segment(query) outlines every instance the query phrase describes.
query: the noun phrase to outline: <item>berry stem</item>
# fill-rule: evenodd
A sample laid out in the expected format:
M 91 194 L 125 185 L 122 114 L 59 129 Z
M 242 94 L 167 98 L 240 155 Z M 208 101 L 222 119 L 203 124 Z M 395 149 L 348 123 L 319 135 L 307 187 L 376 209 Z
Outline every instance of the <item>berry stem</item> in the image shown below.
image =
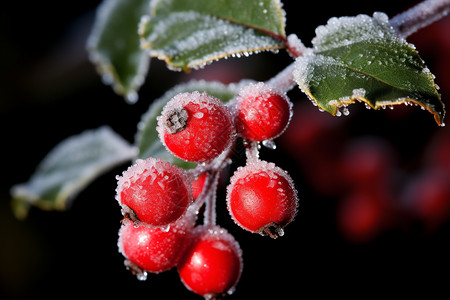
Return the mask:
M 450 11 L 450 0 L 426 0 L 407 10 L 406 11 L 395 16 L 389 22 L 398 33 L 401 37 L 405 38 L 416 32 L 418 30 L 429 25 L 434 22 L 446 16 Z
M 292 63 L 289 65 L 279 73 L 268 81 L 267 80 L 266 84 L 280 91 L 281 92 L 285 93 L 289 91 L 295 87 L 296 83 L 293 76 L 294 64 L 295 63 Z
M 208 189 L 205 200 L 205 209 L 203 223 L 206 226 L 215 226 L 216 224 L 216 203 L 217 193 L 216 195 L 219 178 L 220 178 L 221 170 L 218 170 L 209 175 L 211 180 L 210 179 L 210 184 L 208 184 Z
M 254 163 L 258 161 L 259 159 L 259 150 L 260 146 L 258 142 L 254 142 L 248 141 L 250 142 L 245 143 L 246 149 L 246 155 L 247 163 Z
M 305 46 L 297 36 L 296 34 L 290 34 L 287 38 L 287 44 L 286 42 L 288 52 L 294 59 L 298 57 L 303 55 L 304 53 L 308 51 L 308 50 Z
M 196 213 L 198 213 L 203 204 L 205 204 L 205 209 L 203 219 L 203 224 L 206 226 L 212 226 L 216 225 L 216 204 L 218 183 L 221 175 L 224 168 L 231 163 L 229 156 L 232 148 L 234 147 L 235 141 L 233 141 L 231 147 L 207 164 L 200 164 L 194 169 L 190 171 L 193 176 L 197 176 L 204 172 L 208 172 L 208 176 L 206 178 L 203 189 L 196 201 L 196 202 L 191 205 L 190 210 Z

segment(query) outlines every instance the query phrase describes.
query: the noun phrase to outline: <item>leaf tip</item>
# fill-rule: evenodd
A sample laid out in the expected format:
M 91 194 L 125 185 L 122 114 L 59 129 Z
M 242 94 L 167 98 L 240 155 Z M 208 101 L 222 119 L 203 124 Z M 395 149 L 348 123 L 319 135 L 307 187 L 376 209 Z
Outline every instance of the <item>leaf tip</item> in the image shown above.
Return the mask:
M 14 216 L 19 220 L 25 220 L 27 217 L 29 212 L 30 206 L 30 205 L 24 198 L 20 197 L 14 197 L 13 195 L 11 202 L 11 208 Z

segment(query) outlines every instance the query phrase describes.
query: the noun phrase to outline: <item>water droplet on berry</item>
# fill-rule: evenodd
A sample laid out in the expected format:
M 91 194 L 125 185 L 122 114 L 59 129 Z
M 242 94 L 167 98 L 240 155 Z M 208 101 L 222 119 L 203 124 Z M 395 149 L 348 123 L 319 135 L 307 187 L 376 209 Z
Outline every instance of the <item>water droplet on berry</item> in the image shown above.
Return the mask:
M 227 292 L 228 295 L 232 295 L 236 290 L 236 289 L 235 285 L 234 287 L 230 288 Z
M 161 225 L 160 230 L 164 232 L 168 232 L 170 230 L 171 226 L 169 223 L 168 225 L 162 226 Z
M 198 119 L 200 119 L 205 115 L 201 112 L 198 112 L 194 114 L 194 117 Z
M 145 281 L 147 278 L 147 272 L 139 267 L 128 259 L 124 259 L 124 264 L 127 270 L 129 270 L 132 274 L 136 276 L 138 280 L 143 281 Z
M 147 273 L 145 270 L 144 272 L 136 274 L 137 279 L 140 281 L 145 281 L 147 278 Z
M 275 150 L 277 147 L 274 141 L 272 140 L 264 140 L 263 142 L 262 140 L 262 145 L 267 148 L 271 150 Z

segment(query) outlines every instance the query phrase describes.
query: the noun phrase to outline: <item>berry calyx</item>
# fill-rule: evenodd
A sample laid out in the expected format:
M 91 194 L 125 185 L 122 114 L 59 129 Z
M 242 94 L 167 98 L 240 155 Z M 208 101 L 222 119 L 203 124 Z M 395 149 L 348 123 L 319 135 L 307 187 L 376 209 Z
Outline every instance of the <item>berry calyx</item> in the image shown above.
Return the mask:
M 238 94 L 236 98 L 236 127 L 238 132 L 242 137 L 252 141 L 261 141 L 273 139 L 277 137 L 283 133 L 289 123 L 292 113 L 292 105 L 286 95 L 275 90 L 261 81 L 260 83 L 250 84 L 243 88 Z
M 138 268 L 142 269 L 144 272 L 159 273 L 170 269 L 176 266 L 185 248 L 185 246 L 193 229 L 193 221 L 184 218 L 171 225 L 167 231 L 157 227 L 137 226 L 128 220 L 124 222 L 119 232 L 119 239 L 118 243 L 119 251 L 126 257 L 128 261 L 127 265 L 136 273 L 142 273 Z
M 130 218 L 134 221 L 143 223 L 154 226 L 165 226 L 179 219 L 186 211 L 188 206 L 192 201 L 192 194 L 191 183 L 189 177 L 184 170 L 160 159 L 149 158 L 145 160 L 138 159 L 135 164 L 123 172 L 122 176 L 118 176 L 118 182 L 116 198 L 121 206 L 125 216 Z
M 294 187 L 292 179 L 285 171 L 271 163 L 258 160 L 249 163 L 244 167 L 240 167 L 233 175 L 227 188 L 227 203 L 228 209 L 234 221 L 243 228 L 251 232 L 263 234 L 275 238 L 283 234 L 282 228 L 292 221 L 297 212 L 297 202 L 298 204 L 297 192 Z
M 242 252 L 237 242 L 232 235 L 222 228 L 218 226 L 198 226 L 194 233 L 192 242 L 186 251 L 177 268 L 182 281 L 187 288 L 197 294 L 209 299 L 220 295 L 233 292 L 235 286 L 239 280 L 243 267 L 242 256 Z
M 158 119 L 158 125 L 157 129 L 162 143 L 176 156 L 187 161 L 200 162 L 206 162 L 218 156 L 231 145 L 233 132 L 232 117 L 230 111 L 220 100 L 205 93 L 193 92 L 191 93 L 187 92 L 178 94 L 167 103 Z

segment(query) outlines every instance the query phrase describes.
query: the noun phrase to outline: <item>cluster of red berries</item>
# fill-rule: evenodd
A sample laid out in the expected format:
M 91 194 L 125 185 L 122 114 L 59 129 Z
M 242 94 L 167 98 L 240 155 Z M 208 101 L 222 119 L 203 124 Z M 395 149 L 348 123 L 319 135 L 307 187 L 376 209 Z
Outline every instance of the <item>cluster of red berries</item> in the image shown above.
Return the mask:
M 217 183 L 221 172 L 230 162 L 230 155 L 237 137 L 245 139 L 247 163 L 234 173 L 227 188 L 227 205 L 230 215 L 237 224 L 248 231 L 276 237 L 282 234 L 283 228 L 296 216 L 298 197 L 292 180 L 286 172 L 273 164 L 259 159 L 257 143 L 278 137 L 287 127 L 292 113 L 292 105 L 286 96 L 262 83 L 244 86 L 229 106 L 206 93 L 194 92 L 178 94 L 167 103 L 158 119 L 158 131 L 160 139 L 170 152 L 184 160 L 199 163 L 195 169 L 185 170 L 156 158 L 140 159 L 119 177 L 116 198 L 121 206 L 124 218 L 119 234 L 119 250 L 125 257 L 126 267 L 141 279 L 146 279 L 147 272 L 159 273 L 176 267 L 183 283 L 190 290 L 209 299 L 232 292 L 240 277 L 243 266 L 241 249 L 234 237 L 224 229 L 215 224 L 215 206 Z M 205 204 L 203 224 L 197 225 L 197 214 Z

